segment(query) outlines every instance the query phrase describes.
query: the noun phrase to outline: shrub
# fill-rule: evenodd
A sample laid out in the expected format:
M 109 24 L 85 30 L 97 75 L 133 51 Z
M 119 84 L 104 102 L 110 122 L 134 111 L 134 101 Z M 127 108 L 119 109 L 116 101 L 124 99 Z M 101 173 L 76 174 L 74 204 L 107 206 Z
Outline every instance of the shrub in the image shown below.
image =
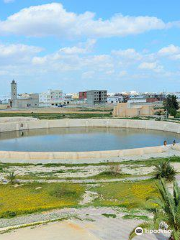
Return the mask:
M 12 218 L 18 215 L 16 214 L 18 213 L 11 211 L 7 211 L 3 213 L 0 215 L 0 218 Z
M 66 185 L 60 187 L 60 186 L 55 187 L 50 193 L 50 195 L 55 197 L 58 198 L 62 198 L 60 199 L 64 198 L 68 198 L 67 197 L 69 198 L 74 197 L 77 193 L 78 192 L 74 189 L 71 189 L 71 187 L 65 186 Z
M 9 179 L 10 184 L 12 184 L 12 185 L 16 183 L 17 181 L 16 177 L 18 176 L 13 172 L 10 172 L 8 176 L 6 177 L 8 181 Z
M 107 171 L 108 175 L 117 176 L 120 174 L 121 174 L 121 170 L 120 165 L 113 165 L 113 164 L 109 166 L 109 170 Z
M 161 163 L 155 166 L 156 167 L 155 178 L 158 179 L 164 178 L 169 181 L 173 181 L 175 178 L 176 172 L 174 168 L 170 163 L 169 161 L 164 161 L 166 162 L 161 162 Z

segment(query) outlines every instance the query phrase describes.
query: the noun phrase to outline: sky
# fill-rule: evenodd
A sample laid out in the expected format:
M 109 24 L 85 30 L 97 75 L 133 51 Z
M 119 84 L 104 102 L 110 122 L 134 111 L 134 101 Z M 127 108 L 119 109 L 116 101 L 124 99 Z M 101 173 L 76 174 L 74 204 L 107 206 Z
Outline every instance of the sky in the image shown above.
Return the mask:
M 7 94 L 10 92 L 10 83 L 13 79 L 17 80 L 19 93 L 26 92 L 43 92 L 49 89 L 61 89 L 66 93 L 82 91 L 90 89 L 106 89 L 110 92 L 134 91 L 145 92 L 180 91 L 180 0 L 174 0 L 90 0 L 65 0 L 59 1 L 37 0 L 0 0 L 0 95 Z

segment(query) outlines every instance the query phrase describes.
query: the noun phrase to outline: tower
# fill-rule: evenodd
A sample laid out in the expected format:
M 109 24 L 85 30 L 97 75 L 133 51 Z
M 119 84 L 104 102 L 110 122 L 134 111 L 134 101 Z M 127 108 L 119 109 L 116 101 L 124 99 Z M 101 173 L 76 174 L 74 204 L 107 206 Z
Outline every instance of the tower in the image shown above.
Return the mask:
M 11 83 L 11 100 L 16 100 L 17 98 L 17 84 L 14 79 Z

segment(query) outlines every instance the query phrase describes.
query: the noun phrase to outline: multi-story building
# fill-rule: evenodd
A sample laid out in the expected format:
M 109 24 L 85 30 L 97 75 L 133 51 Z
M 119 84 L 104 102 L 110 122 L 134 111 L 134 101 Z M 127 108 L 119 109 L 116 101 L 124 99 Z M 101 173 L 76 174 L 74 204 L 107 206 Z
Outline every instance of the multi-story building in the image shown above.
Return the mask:
M 63 92 L 60 90 L 51 90 L 51 89 L 46 92 L 40 93 L 39 96 L 39 105 L 42 107 L 52 107 L 61 106 L 59 105 L 63 104 Z
M 92 105 L 99 104 L 103 104 L 107 103 L 107 90 L 89 90 L 91 91 L 87 91 L 87 104 Z

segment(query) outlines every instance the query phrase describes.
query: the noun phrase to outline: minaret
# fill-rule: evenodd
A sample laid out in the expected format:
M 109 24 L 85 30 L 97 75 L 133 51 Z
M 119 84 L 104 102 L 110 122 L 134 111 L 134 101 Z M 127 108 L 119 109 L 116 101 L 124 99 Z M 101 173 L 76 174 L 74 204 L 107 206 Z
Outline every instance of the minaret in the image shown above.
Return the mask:
M 11 100 L 16 100 L 17 98 L 17 84 L 14 79 L 11 83 Z

